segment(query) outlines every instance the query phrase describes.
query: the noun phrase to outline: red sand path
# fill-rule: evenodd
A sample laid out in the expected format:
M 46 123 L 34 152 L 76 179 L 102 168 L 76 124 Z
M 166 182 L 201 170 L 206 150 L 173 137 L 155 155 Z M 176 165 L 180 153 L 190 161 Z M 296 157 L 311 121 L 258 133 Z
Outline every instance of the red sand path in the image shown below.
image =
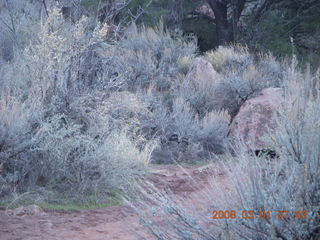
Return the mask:
M 7 216 L 4 211 L 0 211 L 0 240 L 110 240 L 114 239 L 125 240 L 132 240 L 137 239 L 136 233 L 147 238 L 145 239 L 153 239 L 141 224 L 138 217 L 133 210 L 125 206 L 116 206 L 94 210 L 84 210 L 73 212 L 47 212 L 42 215 L 34 216 Z M 200 186 L 206 185 L 208 177 L 213 173 L 210 168 L 188 167 L 184 170 L 176 166 L 155 166 L 152 174 L 150 178 L 151 182 L 159 189 L 168 188 L 174 194 L 182 196 L 188 196 L 191 200 L 198 197 L 197 192 Z M 197 181 L 195 183 L 188 175 Z

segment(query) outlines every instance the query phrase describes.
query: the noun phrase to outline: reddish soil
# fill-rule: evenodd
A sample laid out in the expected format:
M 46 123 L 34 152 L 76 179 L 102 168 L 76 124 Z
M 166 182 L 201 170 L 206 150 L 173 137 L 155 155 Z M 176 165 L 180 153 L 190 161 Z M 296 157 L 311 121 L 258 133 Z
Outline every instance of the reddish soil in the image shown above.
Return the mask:
M 153 239 L 139 221 L 139 218 L 131 208 L 127 206 L 115 206 L 107 208 L 94 210 L 85 210 L 73 212 L 46 212 L 42 214 L 17 216 L 10 216 L 4 211 L 0 211 L 0 240 L 83 240 L 110 240 L 114 239 L 125 240 L 137 239 L 138 235 L 149 239 Z M 177 166 L 154 166 L 151 175 L 147 180 L 157 188 L 171 193 L 170 194 L 184 199 L 185 205 L 191 205 L 194 207 L 203 207 L 199 202 L 204 190 L 210 186 L 208 179 L 213 175 L 218 176 L 224 182 L 224 174 L 220 172 L 215 172 L 218 167 L 187 167 L 184 170 Z

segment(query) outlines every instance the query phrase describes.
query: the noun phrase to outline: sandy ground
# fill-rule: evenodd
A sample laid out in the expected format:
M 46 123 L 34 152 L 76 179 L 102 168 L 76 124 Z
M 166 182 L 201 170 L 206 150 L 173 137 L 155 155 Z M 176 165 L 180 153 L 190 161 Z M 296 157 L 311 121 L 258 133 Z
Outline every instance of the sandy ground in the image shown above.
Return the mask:
M 150 239 L 154 239 L 143 226 L 135 212 L 129 206 L 115 206 L 107 208 L 94 210 L 85 210 L 73 212 L 46 212 L 42 214 L 31 216 L 27 215 L 21 216 L 9 216 L 4 211 L 0 211 L 0 240 L 83 240 L 110 240 L 114 239 L 127 240 L 139 239 L 138 235 Z M 162 190 L 167 189 L 171 194 L 176 195 L 184 199 L 186 204 L 198 205 L 196 200 L 200 199 L 201 193 L 208 185 L 208 179 L 212 174 L 220 175 L 223 182 L 223 173 L 214 171 L 212 167 L 189 167 L 184 170 L 176 166 L 154 166 L 151 175 L 148 179 L 155 187 Z

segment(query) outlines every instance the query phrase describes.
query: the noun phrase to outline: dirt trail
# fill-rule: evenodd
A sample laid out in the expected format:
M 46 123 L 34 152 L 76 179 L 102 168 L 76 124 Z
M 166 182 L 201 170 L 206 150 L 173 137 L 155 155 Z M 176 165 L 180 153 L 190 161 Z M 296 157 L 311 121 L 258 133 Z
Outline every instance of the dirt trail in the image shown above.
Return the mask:
M 114 239 L 125 240 L 130 240 L 137 239 L 137 234 L 143 236 L 147 239 L 152 239 L 145 228 L 141 224 L 138 217 L 133 210 L 125 206 L 116 206 L 107 208 L 94 210 L 85 210 L 73 212 L 47 212 L 42 215 L 32 216 L 25 215 L 23 216 L 7 216 L 4 211 L 0 211 L 0 240 L 96 240 L 110 240 Z M 207 179 L 213 174 L 223 176 L 223 174 L 218 172 L 214 172 L 215 167 L 188 167 L 183 170 L 177 166 L 155 166 L 149 179 L 158 189 L 165 189 L 178 196 L 184 197 L 192 202 L 194 199 L 199 198 L 199 194 L 201 190 L 208 185 Z M 190 176 L 194 179 L 193 181 Z

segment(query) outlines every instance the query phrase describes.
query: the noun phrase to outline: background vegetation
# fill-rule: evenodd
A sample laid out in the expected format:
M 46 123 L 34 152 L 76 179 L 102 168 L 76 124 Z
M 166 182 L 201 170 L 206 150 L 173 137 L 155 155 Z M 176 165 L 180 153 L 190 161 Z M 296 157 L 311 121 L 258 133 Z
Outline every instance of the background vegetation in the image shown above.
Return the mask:
M 5 202 L 20 199 L 45 204 L 64 203 L 106 205 L 118 203 L 119 195 L 134 193 L 134 180 L 148 173 L 150 162 L 159 164 L 204 162 L 213 160 L 225 163 L 237 192 L 231 197 L 221 189 L 220 210 L 229 207 L 248 209 L 288 208 L 307 209 L 315 214 L 319 212 L 319 102 L 319 17 L 320 7 L 318 1 L 278 1 L 274 0 L 256 1 L 191 1 L 187 0 L 173 1 L 148 0 L 114 1 L 76 0 L 70 1 L 0 0 L 0 201 Z M 167 229 L 159 229 L 153 224 L 149 225 L 158 239 L 174 239 L 165 232 L 172 227 L 178 239 L 316 239 L 319 232 L 318 218 L 313 222 L 307 220 L 299 223 L 244 221 L 205 228 L 165 198 L 152 199 L 160 204 L 168 204 L 168 211 L 172 218 Z M 252 156 L 242 144 L 230 138 L 230 124 L 243 104 L 262 90 L 270 87 L 283 88 L 287 105 L 279 111 L 279 129 L 269 137 L 269 145 L 279 156 L 273 163 L 265 156 Z M 199 61 L 205 62 L 215 75 L 198 80 L 188 75 Z M 299 68 L 296 58 L 312 63 L 312 67 Z M 227 199 L 242 199 L 237 202 L 228 202 Z M 243 171 L 247 172 L 242 182 Z

